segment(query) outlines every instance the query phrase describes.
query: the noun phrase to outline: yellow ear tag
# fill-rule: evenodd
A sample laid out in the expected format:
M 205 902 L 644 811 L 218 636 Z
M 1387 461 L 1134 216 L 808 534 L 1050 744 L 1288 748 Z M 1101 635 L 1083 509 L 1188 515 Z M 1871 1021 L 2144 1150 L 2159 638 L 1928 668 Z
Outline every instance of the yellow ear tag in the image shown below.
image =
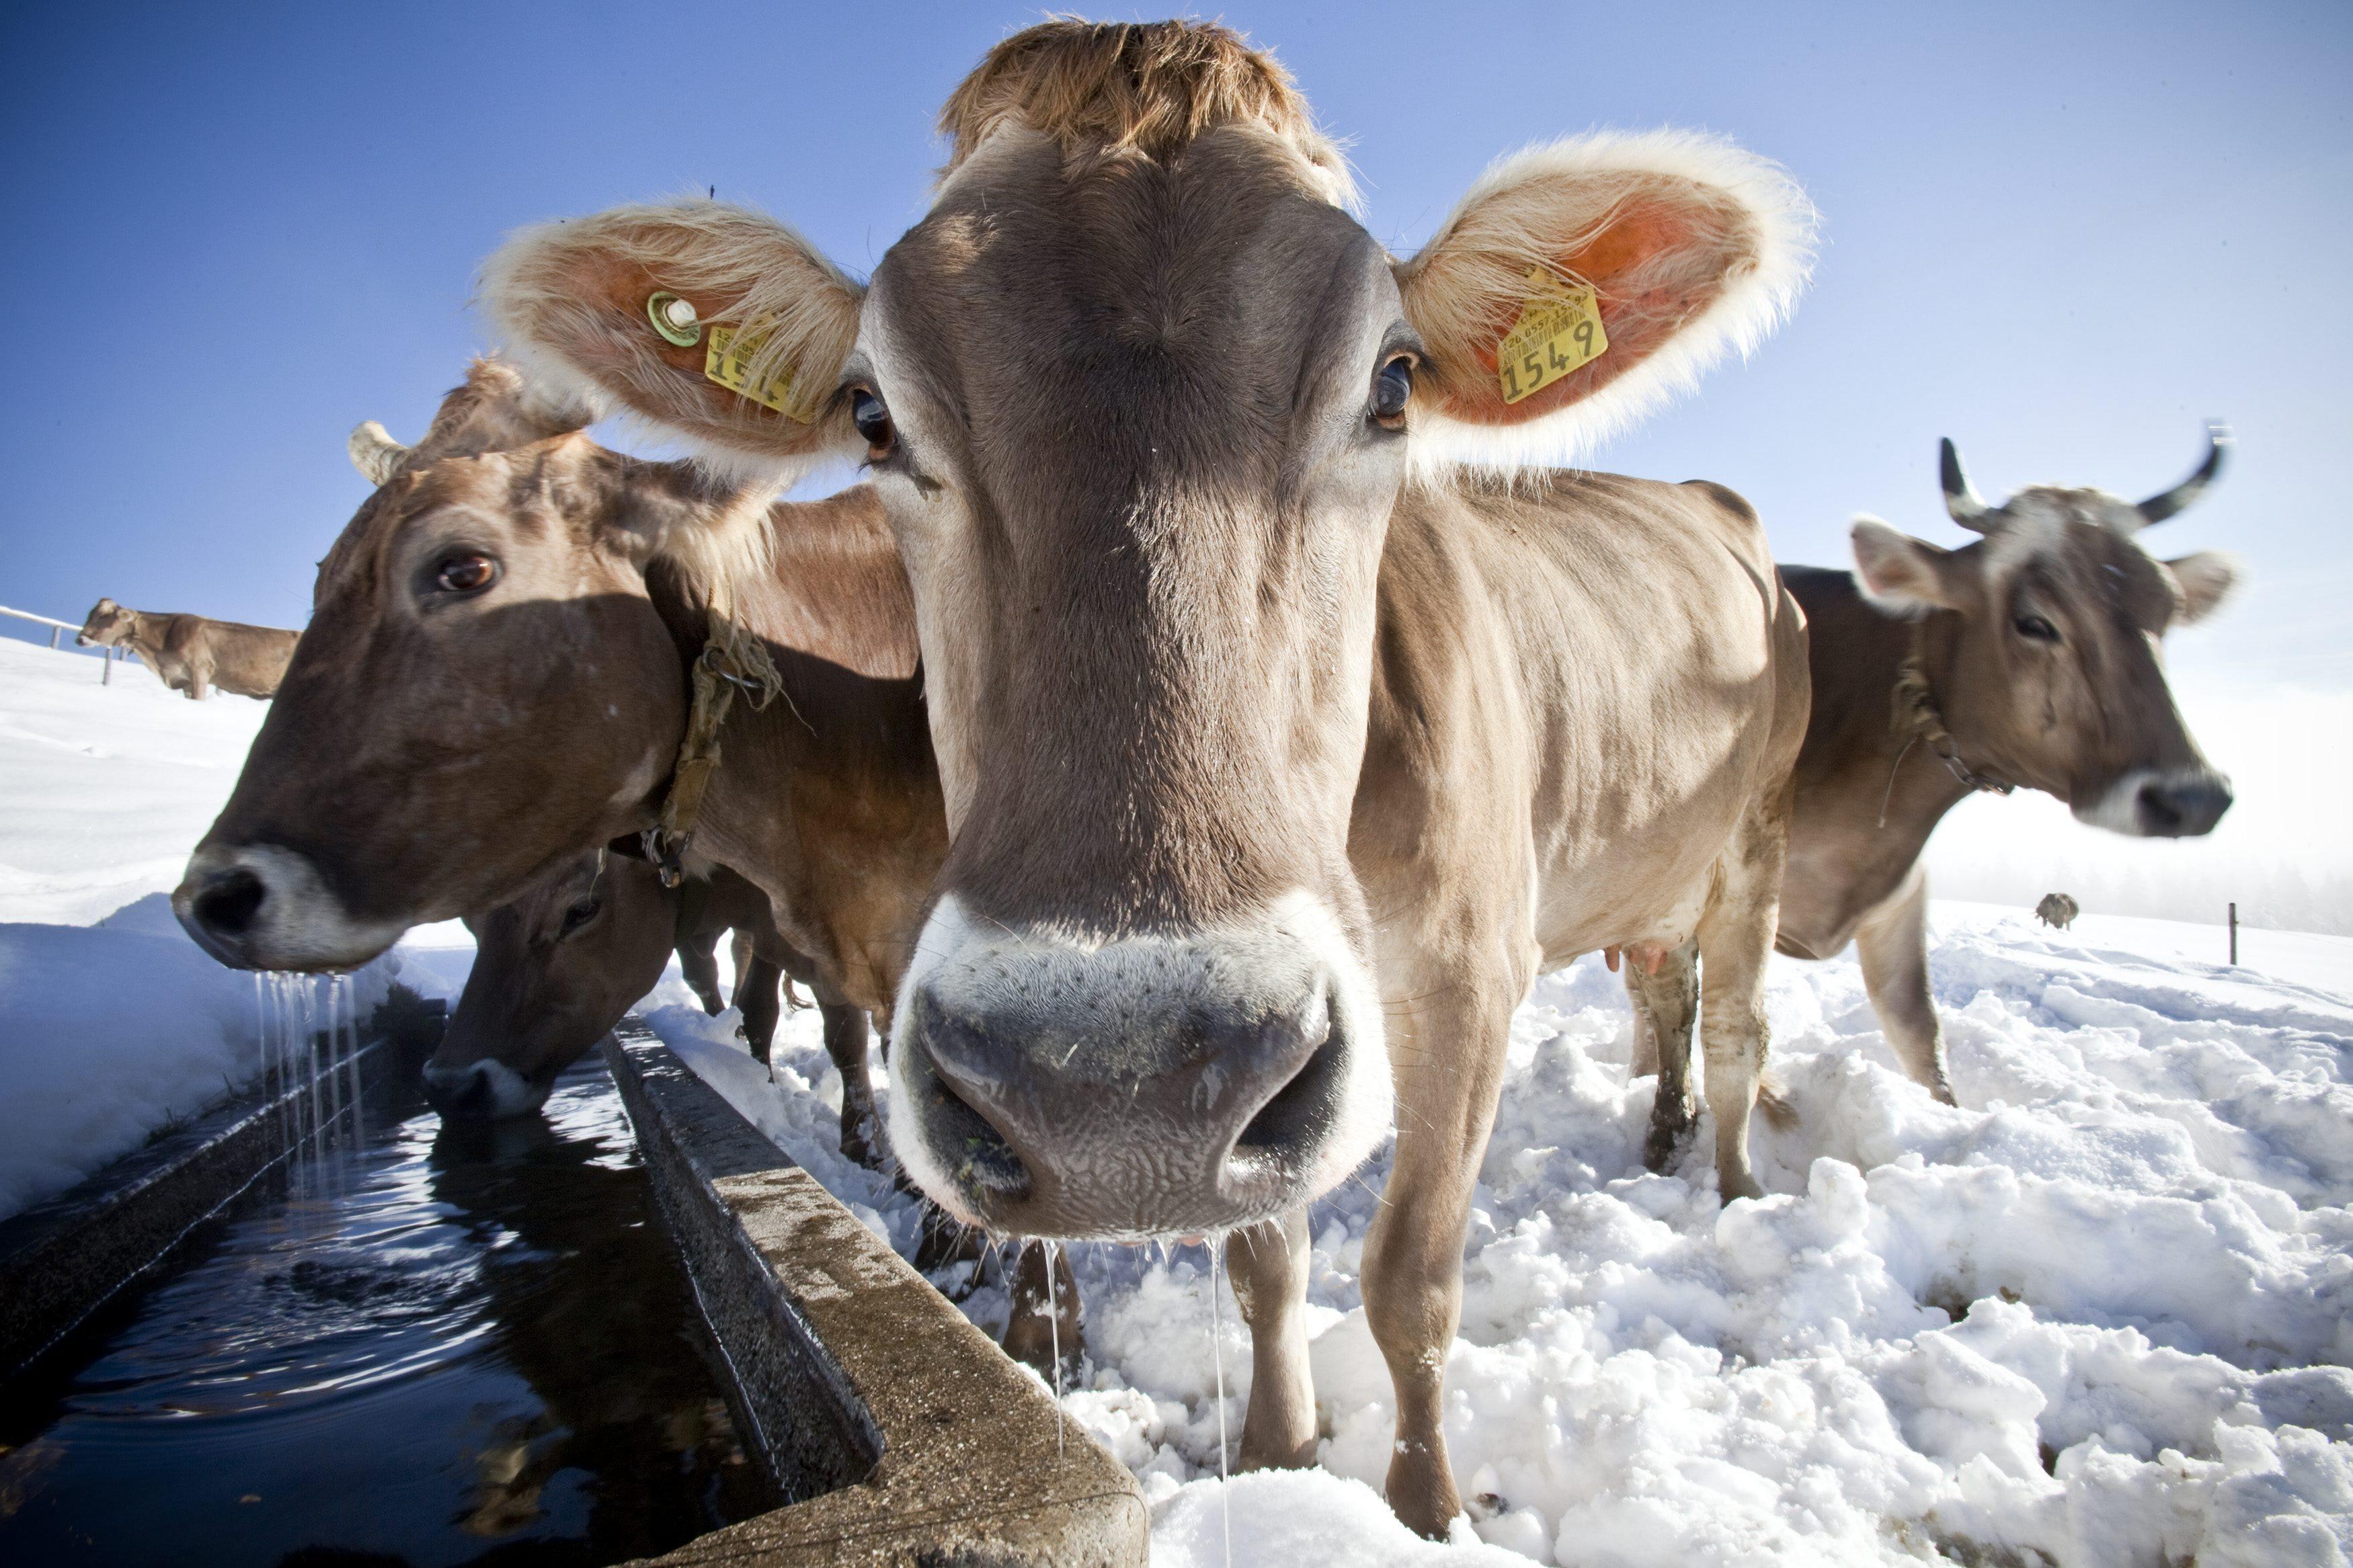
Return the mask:
M 1541 268 L 1531 268 L 1526 277 L 1535 290 L 1525 302 L 1518 319 L 1500 342 L 1496 358 L 1499 384 L 1506 405 L 1516 404 L 1599 357 L 1609 346 L 1591 286 L 1567 283 Z
M 815 414 L 791 402 L 794 377 L 789 368 L 780 368 L 773 378 L 753 384 L 749 366 L 765 339 L 749 339 L 739 349 L 734 328 L 715 325 L 710 328 L 704 373 L 707 379 L 801 424 L 813 423 Z

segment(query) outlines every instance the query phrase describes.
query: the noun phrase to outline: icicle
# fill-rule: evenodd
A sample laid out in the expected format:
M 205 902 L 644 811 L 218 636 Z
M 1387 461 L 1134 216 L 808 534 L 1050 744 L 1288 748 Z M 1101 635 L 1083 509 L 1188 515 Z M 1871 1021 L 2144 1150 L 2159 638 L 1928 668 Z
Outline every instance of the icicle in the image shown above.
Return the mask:
M 306 983 L 306 1026 L 319 1038 L 324 1091 L 326 1134 L 323 1148 L 339 1152 L 343 1146 L 343 1110 L 338 1037 L 333 1029 L 331 1007 L 332 985 L 322 987 L 315 976 Z M 322 1169 L 322 1183 L 331 1190 L 340 1186 L 340 1160 L 328 1162 Z
M 317 1039 L 313 1027 L 314 1007 L 314 987 L 309 976 L 299 976 L 295 982 L 302 1045 L 302 1068 L 309 1084 L 313 1178 L 322 1173 L 325 1163 L 325 1126 L 320 1086 L 320 1068 Z
M 1063 1370 L 1059 1343 L 1060 1304 L 1057 1275 L 1059 1254 L 1057 1242 L 1049 1240 L 1044 1243 L 1047 1283 L 1047 1304 L 1053 1365 L 1055 1401 L 1057 1415 L 1058 1458 L 1064 1454 Z
M 1231 1548 L 1229 1480 L 1227 1452 L 1227 1413 L 1222 1365 L 1221 1303 L 1219 1298 L 1221 1237 L 1208 1237 L 1209 1264 L 1209 1292 L 1211 1297 L 1213 1360 L 1215 1369 L 1219 1425 L 1219 1470 L 1221 1483 L 1219 1496 L 1223 1531 L 1226 1568 L 1231 1568 Z
M 356 1013 L 355 985 L 350 975 L 338 975 L 335 982 L 341 1003 L 341 1017 L 346 1035 L 346 1058 L 350 1063 L 352 1119 L 351 1134 L 354 1149 L 364 1143 L 365 1136 L 363 1102 L 363 1077 Z

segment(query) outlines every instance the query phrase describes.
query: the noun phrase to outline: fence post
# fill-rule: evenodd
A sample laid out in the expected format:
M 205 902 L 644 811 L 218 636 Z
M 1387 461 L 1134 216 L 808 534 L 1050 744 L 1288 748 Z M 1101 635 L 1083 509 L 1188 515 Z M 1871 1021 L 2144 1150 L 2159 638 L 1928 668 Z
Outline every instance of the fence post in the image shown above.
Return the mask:
M 51 650 L 57 650 L 59 646 L 59 640 L 62 627 L 53 627 L 50 633 L 48 646 Z
M 114 661 L 115 648 L 108 647 L 102 654 L 101 685 L 111 687 L 111 674 Z
M 2235 900 L 2228 903 L 2229 944 L 2230 964 L 2234 967 L 2238 965 L 2237 917 Z

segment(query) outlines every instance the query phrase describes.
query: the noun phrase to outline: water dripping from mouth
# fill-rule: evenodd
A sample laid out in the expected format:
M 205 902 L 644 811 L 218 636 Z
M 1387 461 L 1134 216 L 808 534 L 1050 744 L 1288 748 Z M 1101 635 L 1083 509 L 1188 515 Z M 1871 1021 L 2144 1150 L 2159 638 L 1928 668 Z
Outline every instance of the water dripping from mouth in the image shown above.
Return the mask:
M 316 976 L 285 972 L 264 972 L 255 975 L 259 1088 L 276 1111 L 284 1176 L 290 1195 L 317 1196 L 342 1190 L 345 1178 L 343 1154 L 358 1148 L 364 1137 L 363 1063 L 354 984 L 349 975 Z
M 1063 1385 L 1063 1369 L 1059 1342 L 1059 1325 L 1060 1311 L 1059 1283 L 1060 1247 L 1056 1242 L 1050 1240 L 1044 1243 L 1046 1252 L 1047 1303 L 1053 1368 L 1057 1427 L 1058 1458 L 1065 1453 L 1065 1418 L 1062 1405 Z
M 1220 1286 L 1221 1237 L 1211 1237 L 1207 1243 L 1209 1255 L 1209 1289 L 1212 1321 L 1212 1342 L 1219 1439 L 1219 1497 L 1226 1568 L 1232 1568 L 1230 1508 L 1226 1396 L 1222 1370 L 1222 1346 Z

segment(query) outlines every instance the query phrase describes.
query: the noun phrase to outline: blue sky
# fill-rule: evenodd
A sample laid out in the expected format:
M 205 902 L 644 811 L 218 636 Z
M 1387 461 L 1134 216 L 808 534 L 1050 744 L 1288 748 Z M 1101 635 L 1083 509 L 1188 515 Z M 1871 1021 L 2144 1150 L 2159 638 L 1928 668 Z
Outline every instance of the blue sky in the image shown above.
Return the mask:
M 1788 164 L 1826 215 L 1820 268 L 1792 324 L 1752 359 L 1603 452 L 1599 464 L 1645 476 L 1723 479 L 1759 505 L 1784 560 L 1842 561 L 1846 519 L 1866 509 L 1949 544 L 1933 477 L 1936 437 L 1954 435 L 1989 493 L 2047 479 L 2145 493 L 2172 482 L 2197 456 L 2200 418 L 2222 414 L 2241 431 L 2237 468 L 2203 507 L 2164 529 L 2164 552 L 2228 547 L 2246 556 L 2255 584 L 2216 625 L 2179 638 L 2175 666 L 2210 687 L 2353 689 L 2348 423 L 2353 389 L 2353 5 L 2322 5 L 1630 6 L 1232 5 L 1219 14 L 1283 58 L 1357 165 L 1374 234 L 1410 250 L 1494 155 L 1588 127 L 1704 126 Z M 364 493 L 342 452 L 346 431 L 370 416 L 413 438 L 482 336 L 467 301 L 478 261 L 516 224 L 705 187 L 785 216 L 859 272 L 921 211 L 934 166 L 933 110 L 990 42 L 1040 14 L 1007 5 L 530 5 L 11 7 L 0 24 L 0 280 L 14 350 L 0 363 L 0 602 L 74 619 L 97 597 L 293 626 L 306 615 L 313 564 Z

